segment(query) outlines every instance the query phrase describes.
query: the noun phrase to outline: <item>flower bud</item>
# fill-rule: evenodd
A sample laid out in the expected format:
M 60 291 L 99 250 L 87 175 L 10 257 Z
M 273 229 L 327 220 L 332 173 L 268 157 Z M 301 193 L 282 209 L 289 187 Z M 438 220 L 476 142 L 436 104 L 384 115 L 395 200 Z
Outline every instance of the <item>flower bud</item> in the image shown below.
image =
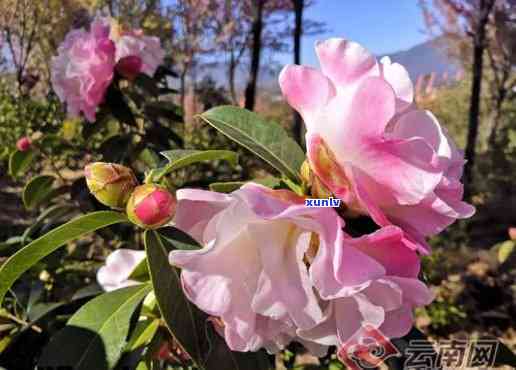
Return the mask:
M 133 190 L 137 185 L 137 181 L 134 174 L 131 169 L 117 164 L 96 162 L 85 166 L 85 174 L 87 185 L 91 193 L 95 196 L 97 200 L 103 204 L 113 208 L 124 208 Z
M 148 229 L 152 229 L 157 228 L 165 224 L 171 220 L 175 213 L 176 205 L 176 199 L 169 191 L 162 187 L 154 184 L 147 184 L 136 187 L 127 204 L 127 214 L 130 220 L 141 227 Z
M 116 66 L 116 71 L 122 76 L 128 80 L 133 81 L 137 77 L 141 70 L 143 65 L 141 58 L 137 56 L 128 56 L 119 60 Z
M 31 140 L 27 137 L 22 137 L 17 141 L 16 146 L 19 151 L 24 152 L 28 150 L 31 146 Z
M 508 230 L 508 232 L 510 239 L 516 241 L 516 227 L 510 227 Z
M 302 165 L 300 169 L 300 174 L 303 181 L 307 186 L 311 186 L 312 184 L 312 180 L 313 174 L 311 170 L 309 162 L 305 160 Z

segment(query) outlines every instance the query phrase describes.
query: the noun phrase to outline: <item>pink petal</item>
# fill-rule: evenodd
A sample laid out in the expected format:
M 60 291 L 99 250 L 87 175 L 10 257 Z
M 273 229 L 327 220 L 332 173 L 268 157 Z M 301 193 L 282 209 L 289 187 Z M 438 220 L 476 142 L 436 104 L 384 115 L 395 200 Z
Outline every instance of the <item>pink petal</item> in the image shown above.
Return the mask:
M 252 303 L 253 310 L 263 315 L 279 319 L 285 315 L 289 315 L 298 328 L 311 328 L 321 321 L 323 315 L 311 285 L 307 268 L 303 260 L 305 251 L 309 248 L 310 233 L 299 234 L 294 225 L 277 222 L 269 225 L 254 224 L 247 226 L 251 236 L 259 240 L 262 245 L 259 252 L 262 260 L 263 270 L 258 283 L 258 289 Z
M 323 73 L 331 79 L 335 85 L 340 86 L 355 83 L 368 76 L 379 76 L 379 71 L 375 57 L 367 50 L 357 43 L 343 39 L 335 38 L 316 43 L 316 52 L 318 56 Z
M 396 94 L 397 100 L 397 111 L 399 112 L 406 109 L 413 102 L 414 96 L 413 85 L 407 70 L 399 63 L 392 63 L 389 57 L 383 57 L 380 61 L 381 74 L 393 88 Z
M 309 117 L 311 112 L 316 111 L 324 107 L 335 94 L 335 89 L 331 81 L 319 71 L 311 67 L 298 66 L 294 65 L 288 65 L 284 67 L 279 76 L 279 84 L 282 92 L 290 105 L 304 116 L 307 124 L 311 123 Z
M 106 260 L 106 264 L 102 267 L 101 267 L 97 273 L 97 280 L 104 290 L 110 291 L 130 285 L 137 283 L 128 279 L 132 272 L 145 257 L 145 252 L 141 251 L 125 249 L 121 248 L 116 250 L 109 255 Z
M 386 226 L 371 234 L 365 235 L 359 238 L 355 238 L 348 241 L 351 245 L 378 262 L 385 268 L 387 275 L 392 275 L 406 277 L 417 277 L 420 269 L 420 264 L 418 256 L 414 251 L 407 248 L 403 243 L 405 236 L 402 230 L 395 226 Z

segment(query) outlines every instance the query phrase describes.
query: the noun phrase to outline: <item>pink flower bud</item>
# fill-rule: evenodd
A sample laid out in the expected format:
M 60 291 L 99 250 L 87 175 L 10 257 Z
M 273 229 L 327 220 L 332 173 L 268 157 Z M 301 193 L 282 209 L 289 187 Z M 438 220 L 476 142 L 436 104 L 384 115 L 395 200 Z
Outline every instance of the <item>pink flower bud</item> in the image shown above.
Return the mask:
M 144 228 L 151 229 L 157 228 L 165 224 L 171 220 L 175 213 L 176 203 L 175 197 L 163 187 L 153 184 L 146 184 L 137 187 L 132 194 L 127 204 L 127 215 L 132 222 Z
M 96 162 L 85 166 L 85 174 L 87 185 L 90 191 L 101 203 L 113 208 L 124 208 L 133 190 L 137 185 L 137 181 L 132 170 L 124 166 L 116 164 L 99 162 Z
M 118 73 L 128 80 L 133 81 L 140 72 L 142 68 L 143 64 L 141 58 L 137 56 L 128 56 L 119 60 L 116 66 L 116 69 Z
M 28 150 L 31 146 L 31 140 L 27 137 L 22 137 L 17 141 L 16 146 L 18 150 L 24 152 Z
M 510 239 L 516 241 L 516 227 L 510 227 L 508 230 L 508 232 Z

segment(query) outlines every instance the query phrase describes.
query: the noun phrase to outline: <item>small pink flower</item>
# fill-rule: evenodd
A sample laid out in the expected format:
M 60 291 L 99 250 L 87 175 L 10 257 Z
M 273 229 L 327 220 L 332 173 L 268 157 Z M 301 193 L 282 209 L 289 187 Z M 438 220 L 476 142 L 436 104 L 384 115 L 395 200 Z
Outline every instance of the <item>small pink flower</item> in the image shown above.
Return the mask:
M 140 72 L 142 67 L 142 61 L 140 57 L 136 56 L 128 56 L 119 60 L 116 66 L 116 69 L 118 73 L 127 79 L 131 81 L 135 79 Z
M 370 215 L 378 225 L 383 226 L 394 224 L 402 227 L 408 233 L 405 243 L 426 253 L 428 247 L 422 247 L 424 236 L 435 235 L 458 218 L 470 217 L 474 212 L 474 208 L 461 200 L 463 187 L 460 181 L 464 161 L 462 153 L 430 112 L 415 109 L 413 102 L 413 87 L 407 72 L 401 65 L 384 58 L 378 63 L 373 55 L 357 43 L 341 39 L 334 38 L 316 44 L 322 72 L 310 67 L 288 65 L 280 73 L 279 82 L 283 93 L 290 105 L 301 113 L 307 128 L 306 137 L 309 161 L 315 173 L 329 189 L 355 211 Z
M 92 24 L 89 31 L 82 29 L 77 29 L 70 32 L 58 49 L 58 55 L 52 59 L 52 83 L 54 90 L 62 102 L 66 102 L 68 111 L 71 116 L 79 116 L 82 112 L 89 122 L 95 121 L 97 107 L 103 102 L 106 91 L 112 81 L 115 63 L 115 45 L 109 38 L 110 25 L 108 19 L 96 18 Z
M 150 229 L 156 228 L 165 224 L 171 220 L 175 213 L 176 207 L 176 199 L 169 191 L 162 187 L 152 184 L 147 184 L 136 187 L 127 203 L 127 213 L 130 220 L 139 226 Z
M 16 147 L 19 151 L 24 152 L 30 149 L 31 145 L 32 144 L 30 139 L 27 137 L 23 137 L 19 139 L 16 144 Z
M 121 248 L 114 251 L 107 257 L 105 266 L 101 267 L 97 273 L 97 281 L 105 291 L 110 291 L 137 284 L 138 282 L 128 279 L 134 270 L 145 258 L 145 252 Z
M 116 40 L 116 60 L 119 64 L 124 58 L 131 56 L 140 58 L 140 65 L 138 72 L 144 73 L 151 77 L 153 77 L 157 69 L 163 62 L 165 56 L 165 52 L 161 47 L 159 39 L 157 37 L 145 36 L 142 32 L 132 31 L 123 34 L 121 37 Z

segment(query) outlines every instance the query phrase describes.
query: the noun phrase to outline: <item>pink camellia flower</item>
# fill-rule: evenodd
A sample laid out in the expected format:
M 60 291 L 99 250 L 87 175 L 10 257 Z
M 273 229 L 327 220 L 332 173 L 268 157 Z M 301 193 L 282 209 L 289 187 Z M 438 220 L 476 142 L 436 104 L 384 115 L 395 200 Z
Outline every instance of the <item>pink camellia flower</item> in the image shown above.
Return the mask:
M 128 61 L 124 58 L 131 57 L 131 68 L 135 68 L 137 58 L 139 61 L 139 65 L 138 72 L 144 73 L 151 77 L 153 77 L 157 69 L 163 62 L 165 56 L 165 52 L 161 47 L 159 39 L 157 37 L 145 36 L 142 31 L 136 30 L 123 33 L 116 41 L 116 62 L 123 65 L 127 68 Z
M 54 90 L 62 102 L 66 102 L 68 111 L 71 116 L 79 116 L 81 111 L 89 122 L 95 121 L 97 107 L 103 102 L 107 88 L 111 83 L 114 74 L 115 58 L 115 45 L 109 37 L 110 31 L 109 20 L 104 18 L 96 18 L 91 25 L 89 31 L 82 29 L 77 29 L 70 32 L 58 49 L 58 55 L 52 59 L 52 83 Z
M 136 187 L 128 201 L 126 208 L 129 219 L 134 223 L 144 228 L 151 229 L 157 228 L 169 222 L 175 214 L 176 206 L 176 199 L 168 190 L 160 186 L 153 184 L 147 184 Z
M 129 279 L 131 274 L 135 269 L 145 258 L 145 251 L 140 251 L 120 248 L 114 251 L 107 257 L 105 266 L 100 268 L 97 273 L 97 281 L 105 291 L 110 291 L 137 284 L 139 282 Z
M 382 335 L 388 338 L 397 338 L 406 335 L 411 329 L 413 322 L 413 307 L 428 305 L 434 299 L 431 292 L 417 277 L 420 267 L 419 259 L 415 251 L 405 247 L 403 242 L 404 232 L 396 226 L 386 226 L 372 234 L 355 239 L 344 234 L 343 247 L 335 250 L 322 246 L 311 267 L 312 279 L 321 297 L 329 302 L 325 311 L 325 319 L 320 325 L 309 330 L 302 330 L 297 333 L 307 340 L 315 341 L 323 345 L 331 345 L 342 346 L 364 326 L 368 325 L 379 330 Z
M 332 250 L 337 248 L 342 230 L 342 221 L 332 209 L 305 207 L 303 199 L 286 190 L 272 190 L 256 184 L 248 184 L 229 195 L 200 190 L 182 189 L 177 192 L 178 204 L 175 221 L 177 227 L 187 232 L 205 246 L 202 250 L 192 251 L 172 251 L 169 256 L 171 264 L 182 268 L 182 280 L 184 291 L 188 298 L 201 309 L 210 315 L 219 318 L 221 322 L 219 330 L 232 350 L 241 351 L 255 351 L 263 347 L 273 354 L 294 340 L 301 342 L 314 354 L 324 355 L 325 348 L 299 338 L 296 333 L 299 328 L 307 330 L 319 324 L 324 318 L 323 309 L 311 283 L 307 263 L 313 256 L 312 247 L 315 243 L 315 232 L 321 244 Z
M 270 352 L 275 352 L 294 340 L 303 343 L 315 355 L 324 354 L 327 345 L 341 345 L 365 323 L 385 332 L 386 336 L 397 337 L 405 335 L 411 327 L 413 307 L 426 304 L 432 299 L 429 290 L 416 278 L 420 267 L 417 252 L 403 246 L 404 232 L 396 226 L 386 226 L 373 234 L 354 239 L 343 232 L 344 222 L 333 209 L 306 207 L 302 198 L 289 191 L 268 189 L 256 184 L 248 184 L 229 195 L 199 190 L 179 190 L 176 226 L 189 233 L 206 247 L 197 251 L 172 251 L 169 257 L 171 264 L 182 268 L 182 280 L 185 293 L 189 299 L 205 312 L 221 321 L 219 328 L 231 349 L 239 351 L 255 351 L 263 346 Z
M 19 151 L 24 152 L 30 149 L 31 145 L 32 144 L 30 139 L 29 138 L 25 136 L 26 137 L 22 137 L 17 141 L 16 146 L 16 147 Z
M 374 56 L 357 43 L 341 39 L 333 38 L 317 44 L 316 48 L 322 71 L 309 67 L 289 65 L 280 73 L 279 82 L 283 93 L 290 105 L 302 115 L 307 128 L 306 139 L 310 164 L 321 181 L 352 210 L 370 215 L 379 226 L 394 224 L 400 226 L 409 234 L 404 243 L 425 252 L 423 237 L 436 234 L 456 219 L 470 217 L 474 212 L 474 207 L 461 201 L 463 189 L 460 179 L 464 162 L 462 153 L 430 112 L 415 109 L 413 102 L 413 87 L 407 72 L 401 65 L 384 58 L 378 63 Z

